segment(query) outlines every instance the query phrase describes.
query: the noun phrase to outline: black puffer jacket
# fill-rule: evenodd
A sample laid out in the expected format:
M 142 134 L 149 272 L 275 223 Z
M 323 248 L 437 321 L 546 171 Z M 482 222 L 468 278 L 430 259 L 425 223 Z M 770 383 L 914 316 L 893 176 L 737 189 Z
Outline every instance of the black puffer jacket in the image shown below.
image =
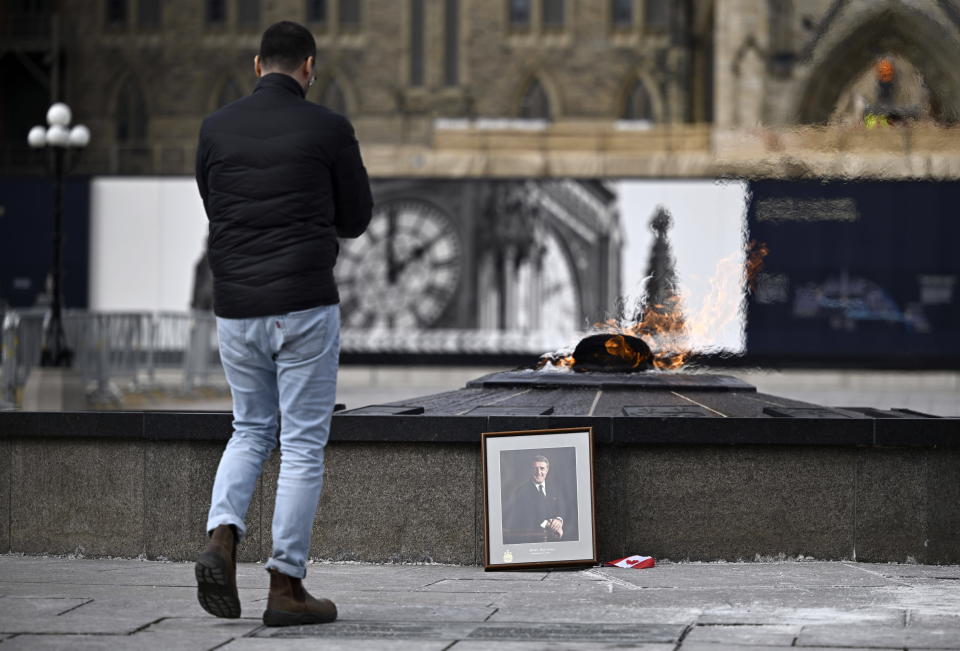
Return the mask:
M 363 233 L 370 220 L 372 205 L 369 183 L 352 126 L 345 117 L 306 100 L 299 84 L 289 75 L 274 73 L 263 76 L 252 94 L 226 106 L 206 118 L 201 128 L 197 154 L 197 181 L 209 221 L 209 260 L 214 279 L 214 312 L 224 318 L 243 318 L 279 314 L 339 302 L 333 271 L 338 251 L 337 237 L 356 237 Z

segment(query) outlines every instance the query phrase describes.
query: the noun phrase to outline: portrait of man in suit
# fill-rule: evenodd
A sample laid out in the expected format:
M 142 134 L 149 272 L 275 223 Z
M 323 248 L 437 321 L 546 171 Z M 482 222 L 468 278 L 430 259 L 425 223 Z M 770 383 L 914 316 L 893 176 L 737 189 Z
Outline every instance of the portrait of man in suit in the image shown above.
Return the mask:
M 541 454 L 531 454 L 524 450 L 529 463 L 520 466 L 526 476 L 509 492 L 504 494 L 503 517 L 503 543 L 507 544 L 571 540 L 570 530 L 566 525 L 571 516 L 569 509 L 571 504 L 566 494 L 571 478 L 554 477 L 551 473 L 549 458 Z

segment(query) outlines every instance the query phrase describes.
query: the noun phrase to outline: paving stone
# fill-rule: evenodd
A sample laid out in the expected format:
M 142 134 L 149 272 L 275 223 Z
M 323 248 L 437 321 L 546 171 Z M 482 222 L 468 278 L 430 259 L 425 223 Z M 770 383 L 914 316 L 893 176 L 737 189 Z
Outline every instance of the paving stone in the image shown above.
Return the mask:
M 952 612 L 926 612 L 914 610 L 910 610 L 907 619 L 907 626 L 919 628 L 930 627 L 934 628 L 938 627 L 955 628 L 960 629 L 960 612 L 955 610 Z
M 180 587 L 196 587 L 193 562 L 165 562 L 130 560 L 92 559 L 74 559 L 47 556 L 36 557 L 0 556 L 0 585 L 20 584 L 85 585 L 101 585 L 116 586 L 149 584 L 155 586 Z M 237 569 L 238 587 L 265 590 L 269 587 L 269 577 L 262 564 L 240 563 Z
M 640 587 L 704 588 L 718 587 L 735 588 L 788 586 L 805 587 L 844 586 L 880 586 L 894 584 L 883 576 L 864 572 L 857 568 L 834 562 L 777 562 L 771 563 L 738 563 L 666 564 L 643 570 L 636 570 L 604 567 L 590 570 L 589 574 L 626 581 Z
M 173 631 L 162 633 L 139 632 L 129 635 L 24 635 L 3 642 L 4 651 L 15 650 L 43 651 L 50 650 L 91 651 L 95 650 L 124 651 L 155 651 L 159 649 L 166 651 L 194 651 L 198 649 L 213 649 L 233 639 L 229 634 L 214 632 L 178 632 Z
M 487 640 L 490 644 L 504 640 L 549 642 L 560 641 L 564 642 L 633 644 L 638 643 L 669 643 L 678 641 L 686 628 L 681 625 L 642 624 L 557 623 L 490 623 L 479 626 L 469 634 L 467 640 Z
M 452 606 L 445 603 L 432 605 L 398 605 L 394 603 L 372 603 L 368 602 L 352 603 L 334 600 L 337 605 L 339 618 L 345 620 L 361 620 L 371 621 L 379 619 L 389 621 L 444 622 L 482 622 L 498 611 L 493 607 Z
M 378 639 L 450 640 L 464 639 L 477 627 L 477 623 L 388 621 L 347 620 L 339 619 L 337 621 L 327 624 L 278 628 L 265 628 L 258 632 L 254 637 L 285 638 L 345 638 Z
M 322 649 L 326 651 L 442 651 L 450 646 L 450 640 L 370 639 L 342 639 L 324 638 Z M 316 638 L 295 639 L 285 638 L 282 643 L 282 648 L 278 644 L 278 640 L 258 638 L 242 638 L 233 641 L 221 648 L 230 651 L 274 651 L 280 647 L 285 651 L 317 651 L 318 643 Z
M 635 571 L 598 569 L 562 572 L 493 573 L 465 566 L 332 563 L 311 563 L 306 583 L 308 591 L 333 598 L 340 610 L 340 620 L 330 625 L 284 629 L 263 629 L 259 619 L 267 597 L 264 566 L 244 563 L 239 568 L 244 619 L 222 620 L 204 614 L 196 602 L 191 564 L 117 559 L 96 560 L 0 555 L 0 618 L 0 638 L 15 633 L 0 648 L 166 649 L 223 647 L 229 649 L 304 648 L 441 650 L 456 642 L 454 649 L 533 649 L 671 648 L 690 625 L 682 649 L 784 649 L 798 630 L 798 645 L 893 648 L 960 648 L 960 590 L 957 566 L 874 565 L 859 563 L 716 563 L 662 564 L 653 570 Z
M 525 572 L 484 572 L 482 568 L 470 566 L 456 566 L 432 564 L 417 565 L 407 564 L 314 563 L 307 566 L 307 582 L 315 581 L 323 585 L 338 585 L 345 582 L 356 588 L 369 589 L 413 589 L 422 588 L 443 580 L 523 581 L 536 583 L 544 580 L 548 573 L 544 572 L 533 573 Z
M 800 632 L 802 626 L 798 625 L 700 625 L 693 627 L 684 638 L 684 648 L 689 644 L 697 643 L 782 646 L 789 647 Z
M 472 579 L 467 580 L 451 579 L 445 579 L 427 586 L 422 590 L 436 592 L 488 592 L 492 593 L 515 592 L 544 592 L 561 593 L 606 592 L 605 586 L 601 582 L 585 583 L 565 583 L 553 582 L 547 585 L 542 582 Z
M 527 642 L 497 641 L 495 649 L 499 651 L 579 651 L 585 648 L 596 651 L 629 649 L 633 651 L 673 651 L 676 645 L 672 643 L 659 644 L 651 643 L 630 644 L 593 642 L 586 646 L 581 642 L 568 643 L 551 641 L 547 643 L 541 642 Z M 489 651 L 491 647 L 488 641 L 467 641 L 458 641 L 453 650 L 458 651 Z M 712 651 L 718 651 L 715 647 Z
M 899 604 L 903 596 L 887 588 L 828 588 L 806 589 L 790 587 L 777 588 L 695 589 L 656 588 L 636 590 L 622 590 L 615 587 L 612 592 L 594 593 L 583 599 L 592 599 L 593 603 L 616 604 L 629 604 L 640 607 L 679 608 L 691 608 L 708 612 L 716 610 L 755 615 L 763 619 L 766 611 L 791 612 L 798 611 L 819 612 L 821 616 L 827 617 L 831 614 L 839 616 L 865 603 L 878 607 L 884 605 L 894 608 Z M 498 606 L 508 608 L 530 604 L 530 595 L 511 591 L 496 601 Z M 556 598 L 555 603 L 564 603 L 564 598 Z M 765 620 L 754 623 L 781 623 Z
M 866 625 L 843 625 L 829 624 L 804 626 L 797 639 L 796 646 L 854 646 L 858 645 L 879 648 L 942 649 L 949 648 L 960 648 L 960 628 L 926 629 L 883 627 L 877 627 Z
M 815 608 L 803 607 L 775 607 L 758 598 L 756 603 L 743 607 L 727 605 L 704 609 L 697 623 L 709 625 L 734 624 L 770 625 L 786 624 L 821 624 L 843 622 L 853 624 L 868 624 L 872 626 L 882 626 L 899 627 L 903 626 L 904 616 L 902 610 L 894 607 L 881 608 L 856 605 L 846 608 L 824 607 Z M 870 599 L 864 599 L 862 603 L 870 603 Z
M 384 590 L 342 591 L 330 591 L 325 593 L 315 592 L 308 587 L 311 594 L 323 594 L 334 601 L 339 606 L 355 605 L 363 607 L 393 607 L 399 604 L 407 603 L 425 606 L 443 606 L 468 608 L 475 607 L 487 607 L 498 599 L 503 594 L 479 593 L 451 593 L 439 592 Z
M 58 616 L 90 602 L 92 599 L 79 598 L 23 597 L 9 596 L 0 599 L 0 627 L 7 626 L 10 621 Z
M 122 618 L 135 618 L 143 623 L 166 617 L 208 617 L 196 601 L 196 586 L 174 588 L 149 585 L 133 586 L 93 585 L 60 586 L 48 584 L 11 585 L 10 592 L 16 593 L 16 597 L 6 597 L 11 600 L 18 598 L 24 601 L 32 600 L 42 602 L 83 604 L 80 608 L 49 621 L 57 622 L 55 630 L 63 630 L 63 621 L 94 620 L 107 620 L 118 612 Z M 242 588 L 239 592 L 242 612 L 245 616 L 260 617 L 265 606 L 266 589 L 249 590 Z M 23 621 L 12 616 L 17 610 L 4 605 L 0 612 L 0 630 L 7 630 L 3 625 L 9 611 L 18 632 Z M 38 626 L 45 626 L 48 620 L 42 615 L 30 620 L 39 622 Z M 20 605 L 20 612 L 28 607 Z
M 0 622 L 0 632 L 12 634 L 60 633 L 69 634 L 108 635 L 129 634 L 158 620 L 148 615 L 140 616 L 119 614 L 115 613 L 108 617 L 96 617 L 80 615 L 76 616 L 65 615 L 60 617 L 51 617 L 27 619 L 12 621 L 3 618 Z
M 738 651 L 783 651 L 792 647 L 779 645 L 775 646 L 767 645 L 743 645 L 733 646 L 729 644 L 703 643 L 698 643 L 694 642 L 689 644 L 685 641 L 681 647 L 682 651 L 730 651 L 734 649 Z M 816 646 L 812 647 L 804 647 L 805 651 L 839 651 L 838 647 L 833 647 Z M 843 651 L 870 651 L 871 647 L 843 647 Z
M 860 568 L 880 574 L 886 577 L 897 578 L 928 578 L 960 580 L 960 565 L 928 565 L 906 564 L 855 564 Z
M 559 622 L 588 621 L 594 623 L 634 623 L 638 622 L 677 625 L 687 625 L 695 623 L 702 612 L 695 609 L 644 607 L 627 603 L 610 603 L 606 600 L 586 599 L 577 599 L 575 604 L 557 604 L 555 600 L 549 600 L 549 608 L 545 608 L 541 605 L 512 605 L 500 608 L 490 618 L 490 622 Z

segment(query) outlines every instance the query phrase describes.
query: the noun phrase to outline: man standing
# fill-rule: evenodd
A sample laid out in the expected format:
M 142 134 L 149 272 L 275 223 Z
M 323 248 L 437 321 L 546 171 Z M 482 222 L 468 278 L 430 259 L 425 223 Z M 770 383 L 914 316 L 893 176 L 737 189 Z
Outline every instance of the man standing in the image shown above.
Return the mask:
M 270 572 L 270 590 L 263 621 L 267 626 L 301 625 L 335 620 L 337 611 L 331 600 L 311 598 L 302 585 L 313 523 L 322 486 L 324 455 L 335 398 L 339 348 L 339 299 L 333 273 L 338 250 L 337 237 L 357 237 L 365 231 L 371 216 L 372 203 L 369 183 L 352 126 L 346 118 L 304 99 L 314 75 L 316 44 L 310 32 L 302 26 L 285 20 L 266 29 L 254 65 L 259 81 L 253 93 L 206 117 L 201 128 L 197 154 L 197 182 L 209 221 L 209 259 L 214 281 L 214 302 L 221 358 L 233 399 L 234 429 L 217 470 L 207 524 L 211 542 L 195 564 L 200 605 L 214 616 L 234 618 L 241 616 L 236 581 L 236 546 L 246 532 L 244 519 L 263 464 L 275 447 L 279 418 L 281 459 L 272 527 L 273 549 L 265 568 Z
M 505 525 L 502 539 L 505 544 L 559 540 L 563 539 L 564 511 L 564 502 L 555 484 L 546 484 L 551 462 L 544 456 L 538 455 L 533 458 L 530 467 L 530 476 L 518 486 L 504 510 Z

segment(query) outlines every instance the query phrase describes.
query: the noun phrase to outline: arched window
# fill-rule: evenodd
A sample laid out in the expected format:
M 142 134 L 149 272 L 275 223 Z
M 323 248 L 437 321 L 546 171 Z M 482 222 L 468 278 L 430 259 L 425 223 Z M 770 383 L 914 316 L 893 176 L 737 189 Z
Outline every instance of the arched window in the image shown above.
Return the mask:
M 339 23 L 340 29 L 345 31 L 356 30 L 360 27 L 361 15 L 360 0 L 339 0 Z
M 543 0 L 541 21 L 544 29 L 561 29 L 564 25 L 564 0 Z
M 132 79 L 127 79 L 121 87 L 117 96 L 115 113 L 116 119 L 116 140 L 121 143 L 137 142 L 144 141 L 147 135 L 147 114 L 144 99 L 136 82 Z
M 259 0 L 238 0 L 237 5 L 237 25 L 242 28 L 253 29 L 257 28 L 260 23 L 260 4 Z
M 242 98 L 245 94 L 234 78 L 230 77 L 222 86 L 217 96 L 217 106 L 218 108 Z
M 539 80 L 534 79 L 527 88 L 521 100 L 519 113 L 521 118 L 551 120 L 551 113 L 549 99 L 545 90 Z
M 459 82 L 459 14 L 459 0 L 445 0 L 444 11 L 444 86 L 457 86 Z
M 611 0 L 610 7 L 610 15 L 611 25 L 615 28 L 629 28 L 633 26 L 634 22 L 634 11 L 633 0 Z
M 670 27 L 671 9 L 672 0 L 645 0 L 644 7 L 644 23 L 646 28 L 650 31 L 655 31 L 660 32 L 665 31 Z
M 424 85 L 425 70 L 424 55 L 424 43 L 425 23 L 424 0 L 411 0 L 410 7 L 410 57 L 409 82 L 411 86 L 420 87 Z
M 531 20 L 532 9 L 531 6 L 531 0 L 508 0 L 508 10 L 510 26 L 514 28 L 529 28 Z
M 108 26 L 121 26 L 126 24 L 128 12 L 128 4 L 126 0 L 107 0 L 106 5 L 106 21 Z
M 319 103 L 337 113 L 346 116 L 347 110 L 345 95 L 336 80 L 331 78 L 323 88 L 319 99 Z
M 625 120 L 644 120 L 652 122 L 654 121 L 651 98 L 644 83 L 640 80 L 636 80 L 633 86 L 626 95 L 622 117 Z
M 162 4 L 160 0 L 139 0 L 138 5 L 138 24 L 141 29 L 156 29 L 160 27 L 162 23 Z

